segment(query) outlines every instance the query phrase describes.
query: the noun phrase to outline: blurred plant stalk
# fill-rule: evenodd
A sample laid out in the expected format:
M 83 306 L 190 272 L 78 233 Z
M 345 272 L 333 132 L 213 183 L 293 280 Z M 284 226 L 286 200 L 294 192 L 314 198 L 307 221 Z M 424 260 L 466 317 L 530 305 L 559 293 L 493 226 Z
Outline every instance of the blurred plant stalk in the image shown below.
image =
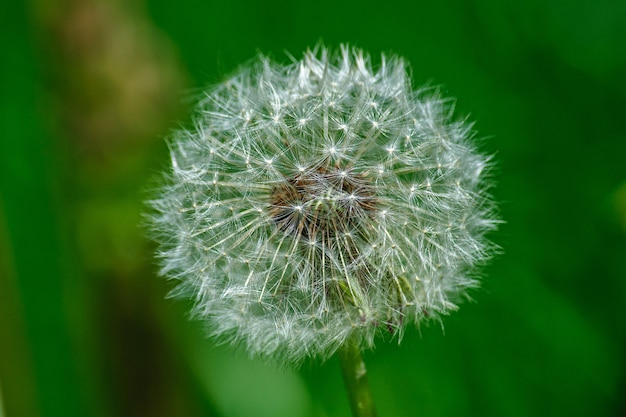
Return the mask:
M 33 408 L 20 415 L 82 415 L 153 416 L 191 413 L 193 400 L 185 401 L 185 390 L 171 378 L 178 362 L 157 317 L 164 314 L 153 301 L 162 299 L 162 283 L 154 279 L 140 227 L 143 196 L 141 192 L 163 134 L 180 109 L 180 93 L 184 77 L 173 47 L 148 19 L 141 3 L 99 0 L 68 0 L 51 3 L 41 0 L 33 0 L 20 11 L 31 23 L 22 35 L 32 38 L 31 74 L 42 91 L 33 91 L 20 108 L 26 115 L 40 109 L 32 127 L 25 127 L 24 135 L 12 134 L 15 148 L 13 178 L 21 170 L 33 174 L 17 185 L 3 188 L 0 219 L 9 225 L 0 228 L 1 255 L 7 258 L 3 265 L 2 293 L 13 302 L 2 307 L 11 311 L 12 339 L 2 345 L 2 353 L 16 359 L 2 375 L 3 387 L 13 387 L 19 377 L 19 387 L 6 389 L 5 402 L 8 413 L 29 405 Z M 42 234 L 26 221 L 16 202 L 34 215 L 35 222 L 47 224 Z M 48 252 L 48 257 L 38 258 L 36 252 Z

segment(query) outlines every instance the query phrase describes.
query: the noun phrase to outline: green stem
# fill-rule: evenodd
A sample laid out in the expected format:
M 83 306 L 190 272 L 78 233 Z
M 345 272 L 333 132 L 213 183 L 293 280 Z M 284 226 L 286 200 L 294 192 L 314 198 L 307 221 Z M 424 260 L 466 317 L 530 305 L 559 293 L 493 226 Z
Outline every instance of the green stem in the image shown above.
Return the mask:
M 367 371 L 358 345 L 350 338 L 345 345 L 339 351 L 339 356 L 344 380 L 348 394 L 353 417 L 376 417 L 376 413 L 372 396 L 367 377 Z

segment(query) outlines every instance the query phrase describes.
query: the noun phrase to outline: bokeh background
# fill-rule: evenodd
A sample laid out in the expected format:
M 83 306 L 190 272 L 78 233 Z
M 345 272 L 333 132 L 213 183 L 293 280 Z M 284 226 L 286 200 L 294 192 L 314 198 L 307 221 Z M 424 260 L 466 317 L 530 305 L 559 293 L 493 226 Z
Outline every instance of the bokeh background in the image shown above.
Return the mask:
M 486 269 L 483 285 L 459 311 L 444 320 L 444 330 L 436 324 L 408 332 L 401 345 L 381 343 L 365 356 L 380 416 L 626 416 L 626 2 L 618 0 L 531 0 L 527 1 L 457 0 L 399 2 L 322 0 L 313 2 L 208 0 L 27 0 L 8 0 L 0 14 L 0 417 L 129 416 L 309 417 L 350 415 L 337 360 L 307 363 L 300 371 L 278 370 L 248 359 L 244 354 L 205 338 L 201 324 L 189 320 L 187 302 L 165 298 L 172 284 L 156 276 L 151 243 L 144 238 L 141 214 L 151 179 L 167 165 L 166 135 L 188 119 L 188 110 L 203 86 L 218 82 L 259 51 L 285 62 L 321 40 L 331 48 L 347 41 L 374 54 L 397 53 L 409 60 L 415 85 L 431 83 L 457 99 L 456 114 L 475 120 L 483 151 L 497 155 L 496 194 L 505 224 L 492 237 L 504 250 Z

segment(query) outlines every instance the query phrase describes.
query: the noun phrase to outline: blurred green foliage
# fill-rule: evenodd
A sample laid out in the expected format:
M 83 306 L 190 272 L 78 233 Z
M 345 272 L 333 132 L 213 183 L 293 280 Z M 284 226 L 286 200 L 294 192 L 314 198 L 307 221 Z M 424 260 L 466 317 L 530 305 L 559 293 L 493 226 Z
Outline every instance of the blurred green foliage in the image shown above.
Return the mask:
M 390 2 L 320 0 L 316 2 L 157 1 L 65 0 L 54 3 L 9 1 L 0 17 L 0 97 L 0 404 L 7 416 L 347 416 L 349 412 L 336 359 L 292 372 L 275 370 L 204 338 L 201 324 L 188 321 L 186 302 L 164 299 L 171 285 L 157 278 L 151 257 L 154 249 L 140 226 L 146 188 L 167 158 L 163 135 L 186 119 L 186 105 L 204 86 L 218 81 L 260 51 L 283 61 L 322 40 L 328 47 L 348 42 L 376 54 L 392 52 L 408 58 L 416 86 L 430 82 L 457 99 L 457 114 L 471 114 L 485 150 L 496 154 L 495 195 L 506 223 L 494 237 L 504 251 L 486 270 L 483 289 L 472 294 L 477 303 L 468 303 L 444 321 L 445 332 L 435 325 L 409 331 L 402 345 L 383 344 L 365 356 L 380 416 L 620 416 L 626 414 L 626 92 L 626 3 L 612 0 L 500 2 L 495 0 Z

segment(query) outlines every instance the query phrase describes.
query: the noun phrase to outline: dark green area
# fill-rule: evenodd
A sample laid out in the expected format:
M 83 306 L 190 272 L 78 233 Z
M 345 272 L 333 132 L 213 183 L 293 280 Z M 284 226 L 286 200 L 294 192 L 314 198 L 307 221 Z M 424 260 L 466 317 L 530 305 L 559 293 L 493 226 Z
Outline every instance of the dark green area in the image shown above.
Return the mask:
M 472 292 L 474 300 L 444 320 L 445 332 L 436 325 L 408 331 L 401 345 L 381 342 L 375 352 L 364 354 L 379 416 L 620 416 L 626 413 L 626 57 L 626 3 L 611 0 L 502 2 L 486 0 L 395 3 L 322 0 L 316 2 L 146 1 L 144 6 L 124 2 L 83 0 L 59 2 L 58 10 L 38 1 L 12 1 L 1 14 L 0 121 L 0 407 L 9 416 L 348 416 L 349 410 L 337 359 L 292 373 L 268 368 L 203 338 L 201 324 L 188 322 L 186 303 L 165 299 L 170 285 L 156 277 L 151 245 L 143 236 L 141 213 L 150 179 L 167 161 L 163 135 L 187 119 L 184 105 L 205 86 L 220 80 L 259 51 L 285 62 L 322 40 L 327 47 L 349 42 L 377 56 L 382 52 L 403 55 L 410 64 L 414 85 L 437 84 L 445 95 L 457 98 L 456 114 L 474 119 L 483 150 L 495 154 L 495 193 L 505 223 L 493 237 L 503 251 L 485 270 L 483 289 Z

